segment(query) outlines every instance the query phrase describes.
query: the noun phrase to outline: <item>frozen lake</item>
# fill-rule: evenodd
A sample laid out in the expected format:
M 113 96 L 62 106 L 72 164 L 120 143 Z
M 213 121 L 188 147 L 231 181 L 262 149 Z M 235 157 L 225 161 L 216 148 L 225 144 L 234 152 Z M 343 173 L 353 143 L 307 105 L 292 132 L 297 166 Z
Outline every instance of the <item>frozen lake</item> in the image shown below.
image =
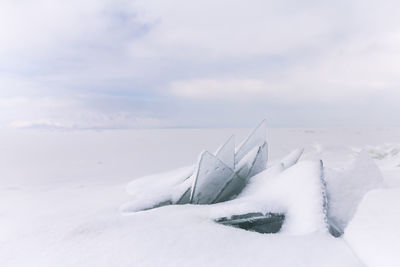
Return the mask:
M 191 205 L 165 207 L 128 216 L 121 216 L 119 206 L 130 199 L 124 188 L 128 182 L 142 176 L 193 164 L 204 149 L 214 152 L 230 135 L 235 134 L 239 142 L 249 133 L 250 129 L 197 129 L 66 131 L 28 130 L 1 130 L 0 138 L 0 266 L 225 266 L 264 266 L 270 262 L 274 266 L 380 266 L 400 266 L 400 260 L 396 252 L 400 247 L 400 234 L 398 228 L 400 221 L 400 129 L 283 129 L 273 128 L 268 130 L 269 154 L 271 161 L 277 160 L 296 148 L 306 148 L 302 160 L 322 159 L 327 167 L 339 170 L 347 167 L 362 150 L 366 150 L 382 172 L 386 188 L 369 196 L 362 204 L 363 213 L 357 214 L 350 235 L 337 239 L 323 233 L 314 233 L 306 235 L 265 235 L 221 226 L 202 219 L 209 210 L 201 207 L 194 209 Z M 365 215 L 370 212 L 381 218 L 372 223 L 372 218 Z M 371 245 L 361 245 L 359 236 L 363 236 L 363 242 Z M 390 220 L 382 218 L 391 213 Z

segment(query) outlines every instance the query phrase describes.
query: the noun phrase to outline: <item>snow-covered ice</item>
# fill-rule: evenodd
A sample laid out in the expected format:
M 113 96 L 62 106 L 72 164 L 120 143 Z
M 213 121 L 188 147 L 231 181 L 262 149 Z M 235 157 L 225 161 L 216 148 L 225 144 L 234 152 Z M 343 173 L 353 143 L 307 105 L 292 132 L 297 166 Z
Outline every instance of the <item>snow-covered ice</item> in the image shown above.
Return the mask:
M 400 129 L 268 129 L 270 168 L 254 177 L 242 193 L 235 200 L 211 205 L 173 205 L 122 215 L 119 208 L 122 203 L 142 199 L 137 209 L 150 208 L 149 204 L 177 197 L 183 193 L 195 168 L 193 164 L 202 150 L 213 151 L 233 133 L 242 141 L 249 129 L 230 129 L 172 130 L 121 130 L 99 131 L 0 131 L 0 266 L 250 266 L 400 266 L 400 257 L 397 252 L 400 247 L 399 227 L 400 219 L 400 158 L 398 153 L 400 145 Z M 317 168 L 320 158 L 325 162 L 327 185 L 338 173 L 343 182 L 349 174 L 364 172 L 361 176 L 350 175 L 351 181 L 342 193 L 345 197 L 354 188 L 361 189 L 347 211 L 337 190 L 337 218 L 345 214 L 344 235 L 335 239 L 325 230 Z M 287 211 L 289 216 L 279 234 L 261 234 L 215 223 L 215 219 L 243 212 L 251 212 L 255 209 L 266 211 Z M 370 180 L 373 189 L 378 182 L 380 188 L 370 191 L 355 184 Z M 132 182 L 129 187 L 130 196 L 126 191 L 126 184 L 133 179 L 146 175 L 150 183 L 138 180 Z M 292 164 L 300 153 L 302 147 L 304 151 L 297 165 Z M 181 166 L 189 166 L 177 170 L 171 175 L 163 171 L 176 169 Z M 147 190 L 139 190 L 141 182 Z
M 321 171 L 319 161 L 304 161 L 287 170 L 279 169 L 281 166 L 273 167 L 253 177 L 250 181 L 250 183 L 236 199 L 231 201 L 222 203 L 214 207 L 215 211 L 219 217 L 228 217 L 235 214 L 240 214 L 254 212 L 259 212 L 266 213 L 270 212 L 279 213 L 284 213 L 286 218 L 281 231 L 284 234 L 303 235 L 315 232 L 326 232 L 325 215 L 323 211 L 323 203 L 321 181 Z
M 353 162 L 351 166 L 341 171 L 327 169 L 325 172 L 325 178 L 327 182 L 329 204 L 328 215 L 330 222 L 338 232 L 342 233 L 356 211 L 359 203 L 366 193 L 373 189 L 380 188 L 383 184 L 383 180 L 382 175 L 378 167 L 366 152 L 362 151 Z
M 215 155 L 207 151 L 203 151 L 200 155 L 196 167 L 185 174 L 181 174 L 181 169 L 151 176 L 151 178 L 146 176 L 135 180 L 128 185 L 127 191 L 134 196 L 133 202 L 124 204 L 121 210 L 124 212 L 132 212 L 154 208 L 174 204 L 212 204 L 231 200 L 241 193 L 252 177 L 266 169 L 268 157 L 265 122 L 264 120 L 248 137 L 235 153 L 235 145 L 234 136 L 232 136 L 218 149 Z M 155 191 L 153 184 L 158 183 L 157 180 L 162 180 L 161 185 L 162 192 Z M 295 160 L 292 160 L 292 165 L 296 163 L 301 154 L 295 153 Z M 284 162 L 280 165 L 285 168 Z M 294 158 L 290 154 L 288 158 Z
M 355 216 L 346 230 L 345 234 L 345 238 L 356 254 L 369 266 L 385 266 L 392 267 L 399 266 L 400 262 L 399 258 L 400 244 L 400 188 L 393 188 L 389 189 L 379 189 L 369 192 L 362 201 L 357 210 Z

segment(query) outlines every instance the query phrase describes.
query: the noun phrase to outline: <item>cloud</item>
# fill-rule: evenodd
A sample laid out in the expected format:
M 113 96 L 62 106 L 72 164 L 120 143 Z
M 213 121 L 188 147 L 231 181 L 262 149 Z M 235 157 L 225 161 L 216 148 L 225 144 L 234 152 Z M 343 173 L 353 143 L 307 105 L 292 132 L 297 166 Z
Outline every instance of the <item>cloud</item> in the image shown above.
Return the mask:
M 400 124 L 392 114 L 399 111 L 394 104 L 399 99 L 400 75 L 400 24 L 397 13 L 400 3 L 393 1 L 302 1 L 263 1 L 259 0 L 241 1 L 125 0 L 89 0 L 83 1 L 25 0 L 19 1 L 5 0 L 0 2 L 0 125 L 95 128 L 100 127 L 149 127 L 231 125 L 237 119 L 239 127 L 249 117 L 273 116 L 274 121 L 286 121 L 288 126 L 293 125 L 326 123 L 326 117 L 334 124 L 350 116 L 346 123 L 353 125 L 371 117 L 371 109 L 381 116 L 374 121 L 380 122 L 383 116 L 388 124 Z M 297 115 L 295 123 L 287 109 L 295 109 Z
M 264 82 L 258 80 L 254 80 L 244 79 L 245 80 L 235 79 L 222 80 L 214 79 L 199 79 L 195 80 L 183 81 L 172 82 L 170 89 L 173 93 L 179 96 L 197 99 L 218 98 L 218 99 L 233 98 L 239 98 L 245 96 L 252 98 L 264 92 L 264 90 L 268 88 Z
M 298 49 L 304 47 L 311 46 L 316 40 L 321 42 L 328 37 L 327 33 L 333 31 L 337 25 L 331 21 L 333 14 L 327 6 L 317 4 L 311 8 L 308 4 L 300 5 L 293 1 L 282 1 L 278 3 L 274 1 L 203 1 L 199 2 L 177 1 L 151 1 L 137 1 L 138 19 L 142 21 L 160 21 L 151 33 L 143 40 L 159 51 L 154 51 L 154 55 L 159 56 L 163 53 L 190 56 L 197 58 L 202 57 L 218 58 L 233 57 L 244 57 L 262 55 L 267 53 L 274 54 L 287 52 L 294 48 Z
M 151 114 L 146 114 L 134 108 L 129 109 L 123 108 L 119 109 L 113 108 L 104 108 L 100 102 L 107 101 L 109 106 L 113 105 L 108 97 L 102 100 L 95 100 L 91 106 L 87 104 L 91 102 L 85 98 L 87 97 L 73 98 L 71 99 L 54 97 L 24 98 L 11 98 L 0 101 L 0 106 L 6 113 L 1 117 L 5 116 L 7 120 L 0 121 L 0 125 L 13 128 L 34 129 L 40 128 L 63 129 L 96 129 L 119 128 L 149 128 L 170 127 L 170 123 L 166 120 L 151 117 Z

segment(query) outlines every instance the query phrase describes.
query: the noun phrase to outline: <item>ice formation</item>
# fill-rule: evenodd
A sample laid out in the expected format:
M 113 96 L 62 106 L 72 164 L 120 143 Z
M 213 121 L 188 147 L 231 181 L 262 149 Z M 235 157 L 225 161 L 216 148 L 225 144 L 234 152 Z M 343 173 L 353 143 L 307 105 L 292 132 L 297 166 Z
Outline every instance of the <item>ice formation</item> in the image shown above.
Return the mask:
M 297 164 L 304 150 L 300 149 L 294 150 L 276 164 L 267 167 L 268 157 L 268 145 L 266 139 L 266 124 L 264 120 L 245 140 L 239 147 L 235 150 L 235 137 L 231 136 L 214 154 L 204 150 L 200 155 L 196 165 L 184 168 L 171 172 L 138 179 L 128 185 L 128 192 L 133 195 L 134 199 L 122 207 L 123 211 L 128 213 L 155 208 L 168 205 L 199 204 L 220 204 L 215 206 L 213 220 L 218 223 L 257 232 L 266 233 L 283 232 L 293 234 L 305 234 L 317 231 L 329 231 L 333 235 L 337 237 L 342 235 L 346 226 L 352 217 L 359 202 L 366 192 L 379 186 L 381 179 L 377 170 L 367 155 L 361 154 L 359 159 L 355 163 L 353 168 L 342 173 L 337 173 L 330 170 L 325 170 L 321 160 L 305 161 Z
M 279 232 L 281 228 L 285 218 L 285 214 L 279 214 L 271 213 L 263 214 L 260 212 L 253 213 L 249 213 L 240 215 L 234 215 L 229 218 L 225 217 L 220 218 L 215 221 L 218 223 L 243 229 L 263 233 L 275 233 Z
M 157 175 L 136 180 L 128 185 L 128 192 L 135 197 L 134 201 L 126 204 L 122 209 L 126 211 L 135 211 L 149 209 L 172 204 L 211 204 L 230 200 L 237 196 L 245 187 L 251 177 L 265 170 L 267 166 L 268 152 L 266 138 L 266 123 L 264 120 L 248 137 L 236 151 L 235 148 L 235 137 L 231 136 L 217 151 L 215 155 L 207 151 L 203 151 L 200 156 L 196 166 L 182 169 L 165 174 L 161 174 L 158 178 L 163 180 L 160 184 L 156 182 L 151 182 Z M 143 183 L 149 183 L 148 187 L 143 187 Z
M 261 213 L 263 215 L 272 214 L 274 218 L 284 214 L 282 225 L 279 232 L 294 235 L 302 235 L 317 232 L 327 232 L 326 213 L 324 210 L 324 200 L 323 193 L 324 189 L 321 182 L 322 172 L 321 165 L 319 160 L 314 160 L 310 161 L 302 161 L 287 169 L 283 169 L 279 164 L 271 166 L 264 171 L 251 178 L 248 184 L 245 188 L 235 199 L 226 202 L 220 203 L 212 208 L 210 216 L 216 219 L 217 223 L 222 218 L 234 219 L 241 215 Z M 274 231 L 268 231 L 268 226 L 264 225 L 262 228 L 266 229 L 268 234 Z M 255 215 L 254 218 L 249 218 L 249 221 L 260 217 Z M 257 229 L 248 229 L 255 231 Z
M 209 204 L 215 202 L 220 192 L 222 192 L 226 186 L 231 180 L 235 179 L 235 174 L 234 170 L 230 168 L 219 159 L 217 157 L 206 151 L 201 154 L 197 172 L 192 186 L 191 194 L 189 199 L 190 203 L 199 204 Z
M 373 189 L 376 189 L 382 187 L 383 181 L 382 175 L 379 169 L 373 160 L 371 159 L 366 151 L 362 151 L 350 166 L 344 170 L 340 171 L 328 170 L 326 175 L 326 179 L 328 187 L 328 196 L 329 200 L 328 217 L 330 224 L 330 230 L 333 235 L 338 236 L 342 235 L 346 227 L 355 213 L 359 203 L 366 193 Z

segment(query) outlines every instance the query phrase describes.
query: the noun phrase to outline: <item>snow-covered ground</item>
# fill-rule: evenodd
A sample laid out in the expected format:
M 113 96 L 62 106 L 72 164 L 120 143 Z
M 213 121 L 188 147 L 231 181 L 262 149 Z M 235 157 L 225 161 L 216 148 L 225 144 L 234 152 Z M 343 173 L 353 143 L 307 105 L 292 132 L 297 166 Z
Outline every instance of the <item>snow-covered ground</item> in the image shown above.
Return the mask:
M 335 238 L 323 231 L 295 234 L 290 232 L 275 234 L 262 234 L 216 224 L 211 218 L 215 217 L 213 206 L 203 205 L 169 206 L 122 216 L 119 210 L 120 205 L 132 199 L 126 192 L 126 184 L 135 178 L 194 164 L 203 149 L 214 151 L 233 133 L 239 141 L 249 133 L 249 129 L 170 129 L 163 130 L 48 131 L 44 130 L 0 131 L 0 266 L 308 266 L 400 266 L 400 148 L 400 129 L 268 129 L 269 158 L 274 162 L 293 150 L 304 147 L 305 151 L 301 161 L 322 159 L 326 168 L 330 170 L 328 176 L 335 172 L 362 173 L 356 169 L 367 170 L 360 179 L 374 172 L 373 163 L 377 165 L 384 181 L 383 188 L 370 191 L 355 208 L 355 215 L 351 217 L 343 237 Z M 367 166 L 353 163 L 363 150 L 374 160 Z M 353 187 L 343 186 L 345 191 Z

